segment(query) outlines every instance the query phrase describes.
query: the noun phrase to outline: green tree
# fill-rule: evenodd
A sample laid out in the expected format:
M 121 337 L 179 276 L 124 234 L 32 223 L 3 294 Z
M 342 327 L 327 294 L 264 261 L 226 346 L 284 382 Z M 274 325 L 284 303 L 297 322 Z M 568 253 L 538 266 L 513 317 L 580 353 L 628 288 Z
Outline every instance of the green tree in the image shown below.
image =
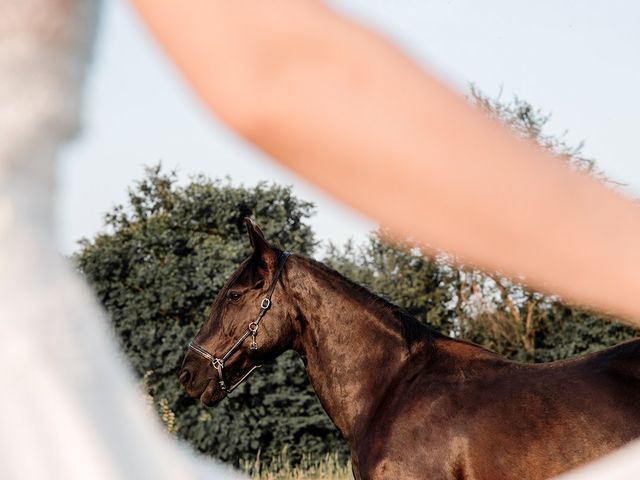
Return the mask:
M 264 459 L 277 454 L 286 446 L 294 461 L 304 453 L 318 455 L 334 451 L 344 452 L 343 443 L 309 386 L 302 364 L 294 354 L 283 355 L 274 365 L 266 366 L 215 408 L 208 409 L 185 397 L 176 377 L 187 345 L 205 319 L 210 305 L 224 282 L 250 252 L 243 218 L 252 215 L 273 243 L 299 253 L 311 255 L 315 246 L 314 236 L 307 222 L 313 211 L 312 204 L 297 199 L 289 188 L 263 184 L 250 188 L 232 186 L 229 182 L 213 181 L 198 176 L 186 186 L 178 186 L 175 174 L 164 174 L 159 166 L 148 170 L 146 176 L 130 190 L 127 204 L 113 209 L 105 218 L 106 229 L 91 240 L 83 240 L 74 261 L 92 285 L 109 315 L 125 353 L 163 418 L 170 418 L 172 430 L 202 451 L 236 465 L 242 460 L 253 460 L 260 451 Z

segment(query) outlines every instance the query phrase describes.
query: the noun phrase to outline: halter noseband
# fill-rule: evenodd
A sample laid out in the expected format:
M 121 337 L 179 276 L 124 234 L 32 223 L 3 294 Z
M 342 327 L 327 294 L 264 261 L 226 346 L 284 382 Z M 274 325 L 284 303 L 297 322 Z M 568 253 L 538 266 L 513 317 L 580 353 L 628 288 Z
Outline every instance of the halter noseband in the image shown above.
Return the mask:
M 224 379 L 224 375 L 223 371 L 225 362 L 237 351 L 238 351 L 246 339 L 250 336 L 252 337 L 251 350 L 257 350 L 258 346 L 256 342 L 257 332 L 262 319 L 271 306 L 271 298 L 288 257 L 291 255 L 287 251 L 281 253 L 278 259 L 278 268 L 271 283 L 267 292 L 260 305 L 260 311 L 256 319 L 249 324 L 246 332 L 240 338 L 225 354 L 221 359 L 217 357 L 198 345 L 193 341 L 189 342 L 188 348 L 209 361 L 218 374 L 218 383 L 223 391 L 230 393 L 257 369 L 263 365 L 255 365 L 237 382 L 228 388 Z

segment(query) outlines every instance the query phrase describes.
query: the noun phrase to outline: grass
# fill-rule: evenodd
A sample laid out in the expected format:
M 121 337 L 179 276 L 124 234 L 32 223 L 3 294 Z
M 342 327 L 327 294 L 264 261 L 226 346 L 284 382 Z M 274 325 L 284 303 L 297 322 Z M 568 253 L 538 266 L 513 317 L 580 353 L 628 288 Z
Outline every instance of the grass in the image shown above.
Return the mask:
M 282 452 L 273 458 L 268 462 L 264 462 L 261 458 L 259 453 L 254 461 L 248 462 L 244 462 L 241 466 L 242 470 L 254 480 L 310 480 L 314 479 L 339 480 L 353 480 L 350 462 L 346 464 L 340 460 L 337 454 L 328 454 L 319 459 L 313 459 L 308 456 L 304 456 L 299 464 L 294 466 L 289 457 L 287 449 L 285 447 Z

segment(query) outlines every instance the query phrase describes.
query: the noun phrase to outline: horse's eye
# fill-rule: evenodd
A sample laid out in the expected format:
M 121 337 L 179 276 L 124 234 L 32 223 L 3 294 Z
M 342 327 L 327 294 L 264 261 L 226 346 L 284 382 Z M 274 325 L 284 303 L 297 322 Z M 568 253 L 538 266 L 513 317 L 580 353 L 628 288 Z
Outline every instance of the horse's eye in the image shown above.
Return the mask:
M 241 296 L 241 294 L 237 292 L 233 291 L 229 291 L 231 292 L 228 292 L 227 296 L 230 300 L 234 301 L 238 300 Z

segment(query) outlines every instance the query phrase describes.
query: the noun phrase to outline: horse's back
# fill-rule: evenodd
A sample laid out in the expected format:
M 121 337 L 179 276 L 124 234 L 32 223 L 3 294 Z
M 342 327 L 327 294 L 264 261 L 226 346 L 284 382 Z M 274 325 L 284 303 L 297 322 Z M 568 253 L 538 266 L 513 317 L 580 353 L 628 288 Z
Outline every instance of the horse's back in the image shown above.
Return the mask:
M 446 365 L 440 372 L 431 365 L 422 376 L 418 375 L 406 381 L 386 403 L 371 431 L 372 442 L 368 442 L 367 462 L 373 470 L 392 470 L 394 465 L 412 465 L 416 472 L 447 472 L 444 478 L 533 479 L 548 478 L 605 454 L 640 436 L 640 340 L 634 340 L 608 349 L 571 360 L 538 365 L 528 365 L 505 361 L 479 351 L 477 359 L 462 361 L 460 365 Z M 419 444 L 423 453 L 421 457 L 415 457 L 415 447 Z M 401 458 L 411 452 L 412 460 Z M 376 463 L 376 458 L 384 459 L 384 463 Z
M 473 447 L 467 460 L 477 472 L 484 471 L 478 478 L 548 478 L 601 456 L 640 436 L 640 340 L 634 340 L 595 353 L 578 357 L 572 360 L 539 365 L 525 365 L 515 364 L 510 368 L 501 367 L 499 372 L 489 375 L 492 380 L 486 383 L 480 381 L 476 387 L 467 391 L 471 403 L 475 393 L 482 399 L 474 417 L 461 419 L 466 425 L 465 430 L 474 440 L 469 442 Z M 504 467 L 500 475 L 495 470 Z
M 588 355 L 584 357 L 584 363 L 589 367 L 609 375 L 613 375 L 621 381 L 627 381 L 632 382 L 640 380 L 640 339 L 634 339 L 592 354 Z

